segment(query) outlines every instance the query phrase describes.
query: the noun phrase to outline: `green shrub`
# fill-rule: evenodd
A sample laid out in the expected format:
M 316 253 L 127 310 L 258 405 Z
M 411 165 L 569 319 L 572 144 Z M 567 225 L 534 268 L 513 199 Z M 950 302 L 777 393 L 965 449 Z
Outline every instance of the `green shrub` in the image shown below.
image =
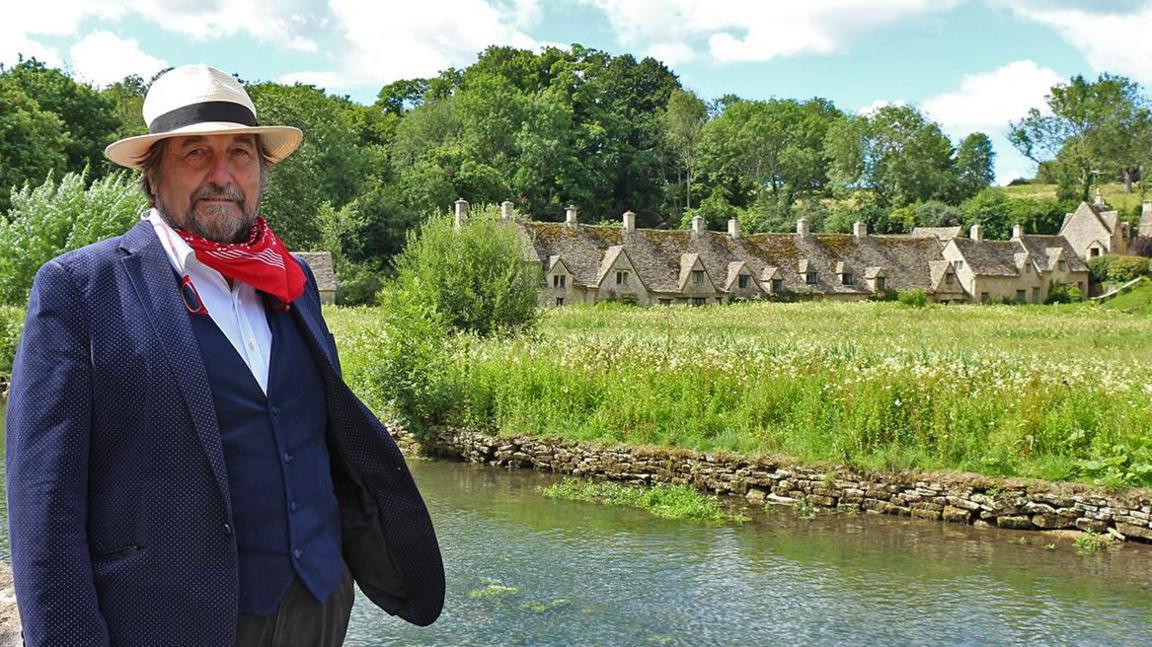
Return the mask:
M 25 314 L 23 309 L 17 307 L 0 305 L 0 378 L 10 374 L 17 345 L 23 326 Z
M 1095 284 L 1101 284 L 1110 280 L 1108 276 L 1111 264 L 1117 257 L 1111 254 L 1105 255 L 1089 259 L 1087 262 L 1091 282 Z
M 525 260 L 525 243 L 516 229 L 500 221 L 497 208 L 484 207 L 475 211 L 460 231 L 454 228 L 453 219 L 446 214 L 429 219 L 415 233 L 410 231 L 406 248 L 395 260 L 396 278 L 384 290 L 405 293 L 404 299 L 419 304 L 430 311 L 452 331 L 476 333 L 481 336 L 530 328 L 536 321 L 538 292 L 542 279 L 539 267 Z
M 1083 296 L 1077 286 L 1063 283 L 1054 283 L 1049 286 L 1049 291 L 1045 303 L 1048 304 L 1061 304 L 1074 303 L 1083 301 Z
M 27 186 L 12 193 L 10 210 L 6 219 L 0 218 L 0 303 L 24 306 L 35 274 L 41 265 L 59 254 L 126 231 L 136 222 L 146 203 L 130 173 L 117 173 L 101 178 L 86 189 L 86 174 L 68 173 L 57 183 L 50 175 L 40 187 Z
M 1148 274 L 1149 267 L 1147 258 L 1136 256 L 1114 256 L 1107 268 L 1106 272 L 1107 280 L 1115 282 L 1122 283 L 1130 281 L 1140 276 Z
M 905 306 L 919 308 L 927 306 L 929 302 L 927 295 L 924 290 L 918 288 L 910 290 L 900 291 L 897 296 L 899 303 Z

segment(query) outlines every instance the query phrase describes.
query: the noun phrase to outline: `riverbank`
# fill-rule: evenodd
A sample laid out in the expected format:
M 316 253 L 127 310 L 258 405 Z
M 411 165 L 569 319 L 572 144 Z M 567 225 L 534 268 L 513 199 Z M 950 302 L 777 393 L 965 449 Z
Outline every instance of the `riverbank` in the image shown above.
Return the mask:
M 644 485 L 686 484 L 717 495 L 740 496 L 754 503 L 810 506 L 843 512 L 895 515 L 981 527 L 1020 530 L 1068 530 L 1111 535 L 1117 539 L 1152 542 L 1152 493 L 1136 488 L 1120 494 L 1080 484 L 991 477 L 965 473 L 869 472 L 842 467 L 802 465 L 767 457 L 750 458 L 726 453 L 644 447 L 609 446 L 527 436 L 498 436 L 447 428 L 435 428 L 426 439 L 393 427 L 393 434 L 401 448 L 409 453 L 448 457 L 504 468 L 529 468 L 583 477 L 614 480 Z

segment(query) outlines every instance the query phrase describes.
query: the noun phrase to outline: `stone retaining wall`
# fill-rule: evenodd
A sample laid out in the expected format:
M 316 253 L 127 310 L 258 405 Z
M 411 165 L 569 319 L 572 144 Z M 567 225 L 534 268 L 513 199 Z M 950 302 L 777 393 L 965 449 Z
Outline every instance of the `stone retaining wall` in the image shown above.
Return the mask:
M 993 478 L 970 474 L 864 473 L 843 468 L 821 469 L 768 458 L 752 459 L 734 455 L 659 448 L 610 447 L 522 436 L 494 436 L 452 429 L 435 429 L 431 439 L 423 439 L 393 426 L 393 434 L 403 451 L 451 457 L 494 466 L 532 468 L 577 476 L 615 480 L 645 485 L 662 483 L 690 485 L 713 494 L 742 496 L 754 503 L 767 502 L 790 505 L 802 500 L 817 507 L 846 511 L 909 516 L 924 519 L 1012 529 L 1078 529 L 1152 543 L 1152 493 L 1138 489 L 1119 496 L 1086 486 L 1029 480 Z

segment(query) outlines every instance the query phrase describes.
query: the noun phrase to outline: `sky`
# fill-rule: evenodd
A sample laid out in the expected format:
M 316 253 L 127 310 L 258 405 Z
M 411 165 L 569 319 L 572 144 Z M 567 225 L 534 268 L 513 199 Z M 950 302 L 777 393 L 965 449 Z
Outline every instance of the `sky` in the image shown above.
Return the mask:
M 250 81 L 306 82 L 369 104 L 383 85 L 399 79 L 434 76 L 447 67 L 467 67 L 489 44 L 529 48 L 576 43 L 613 53 L 657 57 L 678 75 L 683 85 L 707 101 L 730 93 L 749 99 L 826 97 L 848 112 L 865 112 L 890 102 L 915 105 L 940 124 L 955 143 L 974 130 L 989 134 L 995 146 L 997 183 L 1034 175 L 1035 167 L 1005 140 L 1010 121 L 1022 118 L 1030 108 L 1043 109 L 1050 87 L 1079 74 L 1093 79 L 1103 72 L 1122 75 L 1148 87 L 1152 77 L 1152 0 L 422 0 L 414 3 L 367 0 L 39 0 L 9 5 L 0 26 L 0 65 L 33 56 L 99 87 L 135 73 L 147 79 L 166 66 L 206 62 Z

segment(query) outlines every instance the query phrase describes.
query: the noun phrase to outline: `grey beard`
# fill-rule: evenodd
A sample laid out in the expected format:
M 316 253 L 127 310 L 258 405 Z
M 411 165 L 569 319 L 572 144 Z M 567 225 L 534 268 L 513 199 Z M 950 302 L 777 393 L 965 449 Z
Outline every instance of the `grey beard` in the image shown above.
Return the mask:
M 205 239 L 223 243 L 241 243 L 245 241 L 250 230 L 255 221 L 258 210 L 254 209 L 250 213 L 244 209 L 244 219 L 212 219 L 218 223 L 225 223 L 220 227 L 208 227 L 197 219 L 194 209 L 190 207 L 184 222 L 176 222 L 164 204 L 156 196 L 155 203 L 156 209 L 165 223 L 174 229 L 181 229 Z

